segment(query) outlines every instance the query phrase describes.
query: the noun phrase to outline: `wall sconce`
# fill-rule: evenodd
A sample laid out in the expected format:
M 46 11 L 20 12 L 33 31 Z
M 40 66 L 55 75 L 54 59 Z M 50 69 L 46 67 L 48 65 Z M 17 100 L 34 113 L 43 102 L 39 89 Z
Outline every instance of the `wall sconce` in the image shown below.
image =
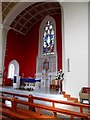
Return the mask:
M 68 57 L 67 62 L 67 71 L 70 72 L 70 59 Z

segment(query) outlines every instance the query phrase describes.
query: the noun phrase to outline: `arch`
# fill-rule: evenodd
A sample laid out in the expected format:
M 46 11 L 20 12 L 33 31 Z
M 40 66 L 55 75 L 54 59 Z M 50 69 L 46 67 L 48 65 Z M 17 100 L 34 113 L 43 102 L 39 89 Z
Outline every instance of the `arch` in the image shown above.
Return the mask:
M 12 60 L 9 64 L 8 69 L 8 78 L 9 78 L 13 79 L 15 75 L 18 76 L 19 76 L 19 65 L 17 61 L 16 60 Z
M 48 62 L 49 63 L 48 66 L 49 66 L 48 69 L 48 76 L 51 75 L 53 79 L 54 79 L 57 73 L 57 67 L 58 69 L 57 62 L 57 56 L 56 41 L 56 22 L 52 16 L 48 15 L 42 20 L 42 21 L 40 25 L 39 32 L 39 42 L 38 49 L 39 47 L 38 52 L 37 60 L 36 75 L 38 77 L 40 77 L 42 73 L 43 69 L 43 64 L 46 58 Z M 44 28 L 46 27 L 46 23 L 49 21 L 52 23 L 55 37 L 53 38 L 55 39 L 54 42 L 54 54 L 50 54 L 52 53 L 45 55 L 43 52 L 43 46 L 44 42 L 43 38 Z
M 32 0 L 30 3 L 30 0 L 25 1 L 25 2 L 24 6 L 22 3 L 24 3 L 22 1 L 24 0 L 19 0 L 19 3 L 15 5 L 12 9 L 13 10 L 9 12 L 3 23 L 3 26 L 5 26 L 5 28 L 8 27 L 10 28 L 10 25 L 13 21 L 18 15 L 19 13 L 23 11 L 23 10 L 31 5 L 35 2 L 36 2 L 36 0 L 32 2 Z M 65 74 L 65 45 L 64 30 L 64 15 L 63 2 L 62 2 L 59 0 L 53 0 L 50 2 L 58 2 L 60 4 L 61 8 L 62 23 L 62 52 L 63 50 L 62 55 L 62 67 Z M 47 3 L 47 0 L 38 0 L 38 2 L 45 2 L 46 1 Z M 5 52 L 5 49 L 4 50 Z

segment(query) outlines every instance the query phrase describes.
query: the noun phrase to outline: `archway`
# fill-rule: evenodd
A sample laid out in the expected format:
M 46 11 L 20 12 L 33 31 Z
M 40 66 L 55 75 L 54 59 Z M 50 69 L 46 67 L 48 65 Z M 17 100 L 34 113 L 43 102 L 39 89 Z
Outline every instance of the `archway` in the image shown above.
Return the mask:
M 34 3 L 27 4 L 29 3 L 25 3 L 24 7 L 22 4 L 23 3 L 19 3 L 16 7 L 17 8 L 13 8 L 13 12 L 10 12 L 10 13 L 4 21 L 4 27 L 6 25 L 10 26 L 10 25 L 16 16 L 23 10 L 27 7 L 31 5 L 32 4 Z M 16 12 L 14 11 L 18 8 L 20 9 L 16 11 Z M 64 60 L 62 57 L 62 62 Z M 14 14 L 13 13 L 15 13 L 15 17 Z M 63 66 L 62 68 L 64 69 Z M 55 0 L 55 2 L 56 2 L 56 1 Z M 21 6 L 23 7 L 20 7 Z M 62 10 L 62 9 L 61 8 L 61 10 Z M 11 17 L 12 16 L 14 17 Z M 9 20 L 9 18 L 10 18 L 10 19 Z M 63 27 L 63 26 L 62 25 L 62 27 Z M 63 43 L 63 42 L 62 41 L 62 43 Z M 62 47 L 63 47 L 63 46 L 62 45 Z M 62 48 L 62 50 L 63 50 L 63 49 Z M 63 52 L 62 51 L 62 53 L 63 53 Z M 63 55 L 62 54 L 62 56 L 63 56 Z

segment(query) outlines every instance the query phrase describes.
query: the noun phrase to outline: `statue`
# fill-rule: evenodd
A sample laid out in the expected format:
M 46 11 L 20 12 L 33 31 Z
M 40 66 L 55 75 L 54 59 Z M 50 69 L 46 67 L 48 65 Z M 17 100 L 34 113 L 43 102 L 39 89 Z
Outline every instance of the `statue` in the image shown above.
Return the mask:
M 49 61 L 48 63 L 47 59 L 46 57 L 43 63 L 43 69 L 45 69 L 47 71 L 49 68 Z
M 43 64 L 42 76 L 41 83 L 41 87 L 45 87 L 44 88 L 48 86 L 48 75 L 49 63 L 47 59 L 48 58 L 45 58 Z

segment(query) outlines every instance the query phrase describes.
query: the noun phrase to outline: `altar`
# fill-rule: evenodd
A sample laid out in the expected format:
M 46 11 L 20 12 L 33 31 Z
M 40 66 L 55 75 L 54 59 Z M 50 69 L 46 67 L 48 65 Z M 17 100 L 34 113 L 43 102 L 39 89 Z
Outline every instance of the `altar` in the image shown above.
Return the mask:
M 20 78 L 20 89 L 29 90 L 39 89 L 40 87 L 41 80 L 40 79 L 28 78 Z
M 29 83 L 41 82 L 41 80 L 40 79 L 28 78 L 20 78 L 20 83 L 23 82 L 31 82 Z

